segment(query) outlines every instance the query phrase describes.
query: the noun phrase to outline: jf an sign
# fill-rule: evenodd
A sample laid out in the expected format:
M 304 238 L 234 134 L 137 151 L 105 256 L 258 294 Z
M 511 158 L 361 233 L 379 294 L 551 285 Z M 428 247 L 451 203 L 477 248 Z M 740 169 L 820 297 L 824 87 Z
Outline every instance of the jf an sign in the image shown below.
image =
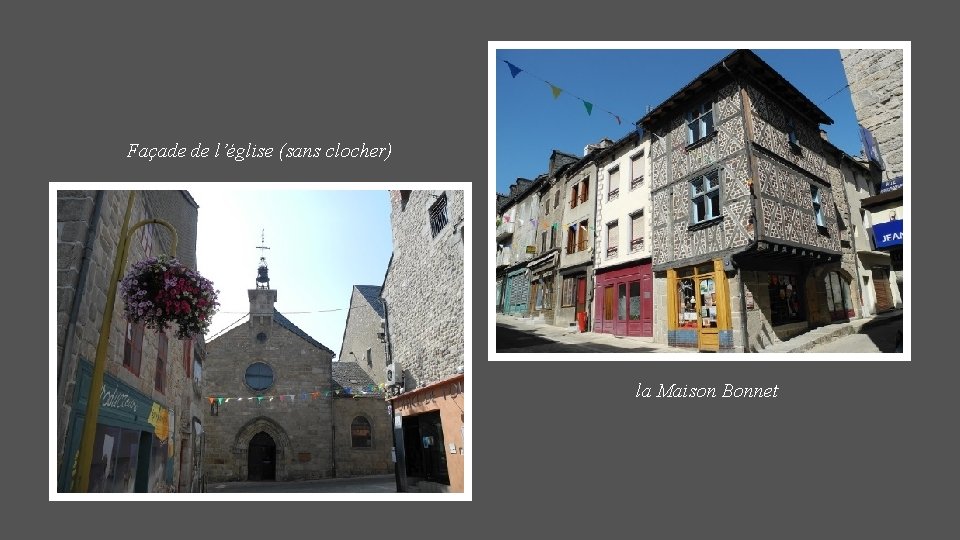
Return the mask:
M 877 248 L 888 247 L 898 245 L 902 245 L 903 241 L 903 220 L 894 220 L 884 223 L 878 223 L 873 225 L 873 231 Z

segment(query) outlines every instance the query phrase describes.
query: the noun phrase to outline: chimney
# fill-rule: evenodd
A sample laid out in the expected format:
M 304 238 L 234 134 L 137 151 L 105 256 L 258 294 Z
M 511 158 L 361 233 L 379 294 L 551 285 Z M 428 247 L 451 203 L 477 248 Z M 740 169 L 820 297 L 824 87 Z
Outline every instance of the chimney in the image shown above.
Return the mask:
M 825 141 L 829 141 L 828 136 L 826 131 L 822 129 L 819 129 L 821 138 Z
M 584 156 L 585 156 L 594 150 L 607 148 L 613 145 L 615 142 L 608 138 L 603 138 L 596 143 L 589 144 L 585 146 L 584 151 Z

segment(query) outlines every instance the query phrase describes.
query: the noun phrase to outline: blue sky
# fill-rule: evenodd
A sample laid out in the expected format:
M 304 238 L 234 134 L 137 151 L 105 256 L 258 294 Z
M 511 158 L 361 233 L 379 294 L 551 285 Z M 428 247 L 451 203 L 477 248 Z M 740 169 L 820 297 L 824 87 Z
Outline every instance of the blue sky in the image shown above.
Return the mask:
M 626 50 L 498 49 L 496 55 L 496 192 L 504 193 L 520 177 L 532 179 L 546 171 L 548 158 L 554 149 L 581 156 L 585 145 L 599 141 L 603 136 L 617 141 L 631 130 L 634 122 L 644 116 L 648 106 L 655 107 L 734 49 L 699 50 L 637 49 Z M 833 125 L 823 126 L 831 142 L 847 153 L 856 156 L 860 154 L 860 142 L 855 114 L 838 50 L 754 49 L 757 54 L 835 120 Z M 504 59 L 524 70 L 513 79 Z M 537 78 L 548 81 L 563 90 L 555 100 L 550 87 Z M 588 115 L 583 102 L 573 97 L 571 93 L 593 104 L 592 114 Z M 620 115 L 622 122 L 620 126 L 607 111 Z
M 266 254 L 272 288 L 278 291 L 277 309 L 310 335 L 339 355 L 351 292 L 353 284 L 381 286 L 392 250 L 389 193 L 383 190 L 339 191 L 314 191 L 270 189 L 271 184 L 261 184 L 258 191 L 242 185 L 236 189 L 215 184 L 195 184 L 189 191 L 199 205 L 197 252 L 198 270 L 220 290 L 220 312 L 216 315 L 207 335 L 207 340 L 249 312 L 248 289 L 254 288 L 260 254 L 261 229 L 265 229 Z

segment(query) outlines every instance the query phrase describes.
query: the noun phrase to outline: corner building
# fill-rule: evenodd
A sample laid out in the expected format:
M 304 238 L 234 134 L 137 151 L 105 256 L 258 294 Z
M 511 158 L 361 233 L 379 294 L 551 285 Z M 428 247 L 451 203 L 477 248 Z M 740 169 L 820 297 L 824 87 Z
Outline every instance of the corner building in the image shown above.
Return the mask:
M 847 226 L 838 216 L 849 214 L 840 177 L 828 162 L 819 124 L 833 124 L 828 116 L 751 50 L 737 50 L 720 61 L 643 117 L 637 124 L 651 134 L 652 229 L 655 312 L 667 315 L 656 319 L 654 340 L 702 351 L 756 351 L 834 320 L 833 311 L 845 318 L 857 315 L 850 299 L 851 274 L 840 266 Z M 835 298 L 839 298 L 843 309 L 836 309 Z

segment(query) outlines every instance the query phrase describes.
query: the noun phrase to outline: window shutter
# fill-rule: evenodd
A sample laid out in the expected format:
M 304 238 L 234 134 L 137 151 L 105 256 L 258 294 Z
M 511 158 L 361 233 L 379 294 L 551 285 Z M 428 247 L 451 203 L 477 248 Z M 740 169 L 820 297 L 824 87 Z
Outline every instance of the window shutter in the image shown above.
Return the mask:
M 618 247 L 618 222 L 614 222 L 608 225 L 607 245 L 608 250 Z
M 642 239 L 644 235 L 644 215 L 642 211 L 632 216 L 631 239 Z
M 619 167 L 612 169 L 609 173 L 609 185 L 608 194 L 612 194 L 619 189 Z
M 639 156 L 635 156 L 632 160 L 632 180 L 635 180 L 645 175 L 644 164 L 644 155 L 640 154 Z

